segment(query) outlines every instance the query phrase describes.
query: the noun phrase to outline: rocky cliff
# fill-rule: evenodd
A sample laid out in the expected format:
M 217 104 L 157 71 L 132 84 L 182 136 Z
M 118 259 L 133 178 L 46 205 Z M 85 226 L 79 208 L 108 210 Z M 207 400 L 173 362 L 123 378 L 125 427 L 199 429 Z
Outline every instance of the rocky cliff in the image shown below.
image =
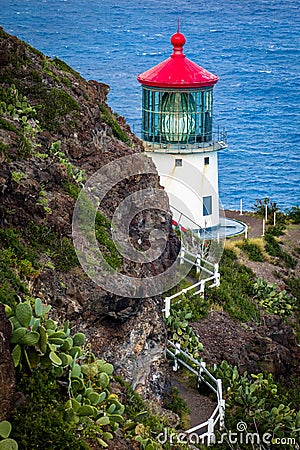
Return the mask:
M 119 158 L 144 151 L 141 142 L 130 130 L 124 119 L 114 114 L 106 103 L 109 86 L 93 81 L 86 81 L 62 61 L 49 58 L 30 46 L 0 29 L 0 102 L 1 107 L 0 132 L 0 215 L 2 259 L 3 271 L 1 276 L 3 284 L 0 301 L 6 303 L 13 302 L 29 293 L 34 296 L 39 296 L 52 305 L 55 316 L 70 318 L 73 329 L 84 330 L 97 352 L 110 360 L 121 374 L 145 395 L 161 392 L 164 384 L 164 347 L 165 333 L 161 313 L 161 297 L 135 298 L 123 297 L 121 287 L 118 295 L 107 292 L 92 281 L 84 272 L 78 262 L 72 243 L 72 217 L 76 199 L 84 180 L 106 164 Z M 143 189 L 161 189 L 162 202 L 166 200 L 156 173 L 148 173 L 123 179 L 106 195 L 103 204 L 100 242 L 111 261 L 115 262 L 120 272 L 136 277 L 159 274 L 177 257 L 178 241 L 172 230 L 170 212 L 145 211 L 133 219 L 129 236 L 137 248 L 146 248 L 149 243 L 146 231 L 148 223 L 167 234 L 168 240 L 163 255 L 153 264 L 145 264 L 140 267 L 121 258 L 112 244 L 109 222 L 118 203 L 133 192 Z M 151 161 L 147 160 L 147 164 L 155 172 Z M 13 254 L 4 253 L 13 247 Z

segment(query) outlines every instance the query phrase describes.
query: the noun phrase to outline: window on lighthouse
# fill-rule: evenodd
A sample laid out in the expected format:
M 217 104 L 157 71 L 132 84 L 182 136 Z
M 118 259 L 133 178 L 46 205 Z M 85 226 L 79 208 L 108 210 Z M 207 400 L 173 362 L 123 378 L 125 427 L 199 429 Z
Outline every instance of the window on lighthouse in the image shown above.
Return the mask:
M 204 196 L 203 199 L 203 216 L 211 215 L 212 213 L 212 196 Z
M 169 92 L 165 92 L 162 96 L 160 111 L 161 112 L 160 127 L 160 131 L 163 142 L 178 143 L 176 142 L 184 143 L 188 143 L 191 139 L 195 139 L 196 127 L 196 105 L 193 96 L 189 93 Z

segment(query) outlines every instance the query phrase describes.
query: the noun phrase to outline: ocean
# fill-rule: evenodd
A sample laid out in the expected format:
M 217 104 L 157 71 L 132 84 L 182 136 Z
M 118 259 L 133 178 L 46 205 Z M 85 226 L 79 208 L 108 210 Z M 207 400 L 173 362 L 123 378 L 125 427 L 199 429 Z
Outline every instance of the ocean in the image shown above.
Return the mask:
M 300 3 L 296 0 L 211 0 L 204 1 L 180 0 L 125 1 L 107 0 L 1 0 L 1 25 L 8 33 L 18 36 L 51 57 L 56 56 L 64 60 L 87 79 L 93 79 L 110 85 L 109 104 L 116 113 L 125 116 L 135 134 L 140 135 L 141 119 L 141 88 L 136 79 L 137 75 L 167 58 L 172 52 L 170 37 L 177 29 L 177 20 L 180 16 L 181 30 L 186 36 L 185 54 L 193 61 L 220 77 L 214 91 L 214 126 L 226 127 L 228 137 L 228 149 L 219 152 L 219 171 L 220 197 L 224 208 L 238 209 L 242 198 L 244 208 L 250 210 L 256 200 L 268 196 L 283 209 L 300 204 L 299 186 L 300 96 Z

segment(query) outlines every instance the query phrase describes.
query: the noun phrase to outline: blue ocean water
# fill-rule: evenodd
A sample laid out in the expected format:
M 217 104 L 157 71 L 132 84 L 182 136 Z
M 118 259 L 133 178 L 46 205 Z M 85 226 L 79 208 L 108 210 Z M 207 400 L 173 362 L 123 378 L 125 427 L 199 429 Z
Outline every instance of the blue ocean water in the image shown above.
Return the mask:
M 137 75 L 168 57 L 172 50 L 170 38 L 177 28 L 177 17 L 181 18 L 181 30 L 186 36 L 185 52 L 189 58 L 220 77 L 215 89 L 214 114 L 214 125 L 227 128 L 229 148 L 219 153 L 220 196 L 224 207 L 238 209 L 241 198 L 246 209 L 250 209 L 256 199 L 268 196 L 282 208 L 300 204 L 299 185 L 300 159 L 299 154 L 300 82 L 300 4 L 298 0 L 196 0 L 154 0 L 147 2 L 139 0 L 22 0 L 0 0 L 2 20 L 1 24 L 6 31 L 28 42 L 49 56 L 57 56 L 79 71 L 83 77 L 104 82 L 110 85 L 109 104 L 117 112 L 125 117 L 136 134 L 140 134 L 141 102 L 141 89 L 136 80 Z

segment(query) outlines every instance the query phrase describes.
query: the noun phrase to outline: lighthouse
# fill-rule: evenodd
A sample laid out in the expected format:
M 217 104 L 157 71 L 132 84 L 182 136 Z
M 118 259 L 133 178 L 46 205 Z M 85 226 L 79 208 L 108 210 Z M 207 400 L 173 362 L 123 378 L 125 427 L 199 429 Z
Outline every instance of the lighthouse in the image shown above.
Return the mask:
M 217 155 L 218 151 L 226 147 L 226 141 L 225 132 L 213 133 L 213 89 L 218 80 L 218 76 L 211 73 L 187 58 L 184 53 L 185 37 L 180 31 L 178 23 L 178 30 L 171 38 L 173 52 L 169 58 L 139 75 L 137 79 L 142 86 L 142 130 L 141 134 L 146 154 L 152 157 L 160 176 L 161 182 L 169 196 L 174 220 L 179 222 L 182 226 L 210 231 L 219 227 L 218 161 Z

